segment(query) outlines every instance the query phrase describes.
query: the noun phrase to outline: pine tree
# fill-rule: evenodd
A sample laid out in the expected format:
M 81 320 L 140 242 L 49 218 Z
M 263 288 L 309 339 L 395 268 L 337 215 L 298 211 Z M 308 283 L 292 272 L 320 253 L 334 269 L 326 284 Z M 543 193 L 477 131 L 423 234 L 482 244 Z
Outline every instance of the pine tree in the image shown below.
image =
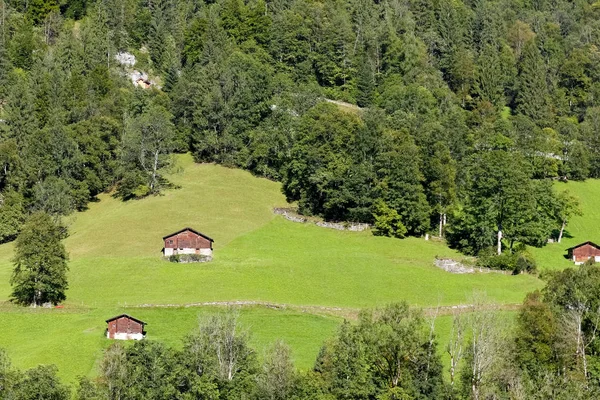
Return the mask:
M 0 33 L 0 100 L 4 99 L 7 94 L 8 90 L 8 86 L 9 74 L 12 68 L 10 62 L 7 51 L 5 41 L 1 32 Z
M 39 39 L 36 35 L 33 24 L 26 18 L 18 19 L 12 28 L 12 34 L 9 41 L 7 41 L 7 49 L 11 62 L 15 67 L 29 70 L 33 64 L 34 53 L 37 49 L 39 43 Z M 9 34 L 5 36 L 8 38 Z
M 357 104 L 362 107 L 369 106 L 372 102 L 375 89 L 375 84 L 374 69 L 371 61 L 365 52 L 359 59 L 358 62 L 357 91 L 358 91 L 357 98 Z
M 544 60 L 541 55 L 533 40 L 530 40 L 524 47 L 521 61 L 519 67 L 517 102 L 517 110 L 521 113 L 531 118 L 540 125 L 547 126 L 550 122 L 550 114 L 548 105 L 549 101 L 549 96 L 546 78 L 547 69 Z
M 41 24 L 44 20 L 50 13 L 59 11 L 59 5 L 57 0 L 30 0 L 27 4 L 27 14 L 37 25 Z
M 486 45 L 479 57 L 476 70 L 476 80 L 475 87 L 481 101 L 485 101 L 489 102 L 495 106 L 500 107 L 504 106 L 505 102 L 500 61 L 497 48 L 490 45 Z
M 25 218 L 25 211 L 23 205 L 23 197 L 20 193 L 13 191 L 9 191 L 4 194 L 0 193 L 0 243 L 3 243 L 12 240 L 16 237 Z
M 67 264 L 68 258 L 65 248 L 61 241 L 64 235 L 63 231 L 51 218 L 47 213 L 37 212 L 30 216 L 16 240 L 14 263 L 15 267 L 10 282 L 13 287 L 12 300 L 16 303 L 23 305 L 39 306 L 46 303 L 56 304 L 66 299 L 67 279 L 66 275 L 68 268 Z
M 35 117 L 34 108 L 34 99 L 27 76 L 23 71 L 19 70 L 11 76 L 11 84 L 8 90 L 7 103 L 5 107 L 6 123 L 8 130 L 8 137 L 16 140 L 18 145 L 22 145 L 33 132 L 39 128 L 38 122 Z
M 173 65 L 169 67 L 166 73 L 165 77 L 165 81 L 163 89 L 163 91 L 168 92 L 172 92 L 175 87 L 179 79 L 179 74 L 177 68 Z
M 83 45 L 83 53 L 85 57 L 86 69 L 93 70 L 99 65 L 105 65 L 110 66 L 112 45 L 110 40 L 112 32 L 108 28 L 109 19 L 107 7 L 103 2 L 97 2 L 89 16 L 82 25 L 81 32 L 81 41 Z

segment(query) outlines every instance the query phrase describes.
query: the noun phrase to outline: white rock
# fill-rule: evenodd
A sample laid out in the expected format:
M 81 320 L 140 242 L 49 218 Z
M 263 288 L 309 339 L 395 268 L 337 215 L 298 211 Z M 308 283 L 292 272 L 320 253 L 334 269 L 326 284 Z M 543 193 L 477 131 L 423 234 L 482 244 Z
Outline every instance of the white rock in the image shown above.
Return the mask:
M 130 67 L 133 67 L 136 63 L 136 59 L 134 55 L 130 53 L 126 52 L 120 52 L 115 55 L 115 59 L 122 65 Z

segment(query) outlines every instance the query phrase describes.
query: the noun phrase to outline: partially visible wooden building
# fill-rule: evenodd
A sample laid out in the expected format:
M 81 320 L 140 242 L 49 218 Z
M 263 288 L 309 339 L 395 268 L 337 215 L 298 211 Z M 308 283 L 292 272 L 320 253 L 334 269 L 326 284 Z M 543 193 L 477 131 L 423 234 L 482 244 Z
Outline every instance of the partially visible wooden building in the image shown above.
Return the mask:
M 594 259 L 595 262 L 600 262 L 600 246 L 590 241 L 588 241 L 567 249 L 569 259 L 575 262 L 576 265 L 582 264 L 590 259 Z
M 197 254 L 205 256 L 212 256 L 213 247 L 212 246 L 214 240 L 207 236 L 191 228 L 186 228 L 163 237 L 164 245 L 163 252 L 165 256 L 184 254 Z
M 136 85 L 141 88 L 145 89 L 149 88 L 152 85 L 150 81 L 142 78 L 140 78 L 136 81 Z
M 126 314 L 122 314 L 106 320 L 107 324 L 106 336 L 110 339 L 127 340 L 140 340 L 144 338 L 146 334 L 144 327 L 145 327 L 146 323 L 140 320 Z

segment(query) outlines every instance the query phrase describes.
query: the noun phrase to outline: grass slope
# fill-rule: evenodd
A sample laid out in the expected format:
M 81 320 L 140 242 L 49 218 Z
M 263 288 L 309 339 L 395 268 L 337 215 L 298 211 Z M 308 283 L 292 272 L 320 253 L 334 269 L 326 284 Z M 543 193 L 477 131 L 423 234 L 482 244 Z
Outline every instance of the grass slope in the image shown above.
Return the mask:
M 572 194 L 578 197 L 580 202 L 583 215 L 573 217 L 569 223 L 561 243 L 550 243 L 539 249 L 532 249 L 533 254 L 542 269 L 561 269 L 574 266 L 573 262 L 566 259 L 567 249 L 580 243 L 590 240 L 600 244 L 600 180 L 592 179 L 581 182 L 557 183 L 555 187 L 556 191 L 568 190 Z
M 102 351 L 112 342 L 104 338 L 105 318 L 125 312 L 130 313 L 147 322 L 148 339 L 161 341 L 170 346 L 180 348 L 184 337 L 192 331 L 197 324 L 199 316 L 216 311 L 211 307 L 191 308 L 106 309 L 93 309 L 86 312 L 63 310 L 4 310 L 0 315 L 0 347 L 6 348 L 14 365 L 21 368 L 27 368 L 40 364 L 56 364 L 63 379 L 72 382 L 79 376 L 89 376 L 95 373 L 97 364 L 102 356 Z M 259 353 L 259 358 L 266 348 L 276 340 L 281 339 L 293 349 L 293 358 L 298 367 L 304 369 L 312 367 L 321 344 L 324 340 L 332 335 L 340 322 L 338 318 L 320 316 L 285 310 L 273 310 L 261 308 L 243 308 L 240 317 L 241 325 L 251 331 L 251 344 Z
M 465 301 L 474 289 L 485 290 L 494 301 L 502 303 L 516 303 L 521 301 L 525 292 L 538 286 L 538 281 L 530 276 L 515 277 L 499 274 L 453 275 L 431 266 L 436 255 L 457 256 L 454 252 L 440 245 L 414 238 L 402 241 L 372 236 L 368 233 L 359 233 L 331 231 L 311 225 L 296 224 L 278 217 L 250 234 L 243 235 L 222 248 L 217 248 L 214 262 L 204 264 L 174 264 L 163 261 L 158 256 L 142 257 L 96 257 L 74 258 L 71 264 L 69 302 L 90 307 L 111 307 L 115 306 L 181 304 L 218 301 L 244 301 L 248 300 L 300 305 L 350 307 L 363 307 L 384 304 L 393 301 L 406 300 L 415 305 L 457 304 Z
M 294 223 L 273 215 L 272 208 L 286 204 L 278 183 L 253 177 L 248 172 L 211 165 L 195 165 L 189 156 L 181 156 L 179 171 L 169 178 L 181 188 L 166 191 L 164 195 L 125 203 L 104 194 L 87 211 L 70 217 L 70 237 L 64 241 L 71 257 L 66 307 L 64 311 L 19 309 L 9 306 L 0 311 L 0 346 L 7 348 L 18 366 L 27 367 L 40 363 L 56 363 L 67 379 L 91 372 L 108 341 L 102 338 L 104 320 L 128 307 L 142 305 L 174 305 L 218 301 L 260 301 L 301 306 L 330 307 L 368 307 L 401 300 L 420 306 L 463 303 L 475 289 L 486 291 L 490 300 L 499 303 L 519 303 L 527 292 L 541 286 L 541 282 L 532 276 L 511 276 L 499 274 L 452 275 L 433 267 L 434 256 L 460 257 L 441 243 L 414 238 L 399 240 L 372 236 L 369 232 L 340 232 L 311 225 Z M 300 366 L 310 366 L 324 338 L 330 335 L 339 320 L 290 310 L 280 311 L 245 309 L 243 315 L 252 327 L 258 348 L 281 337 L 288 340 Z M 162 236 L 190 225 L 215 239 L 215 259 L 211 263 L 177 265 L 161 260 Z M 149 321 L 148 336 L 176 344 L 193 327 L 198 314 L 204 308 L 136 308 L 133 315 Z M 7 300 L 10 292 L 12 244 L 0 245 L 0 302 Z

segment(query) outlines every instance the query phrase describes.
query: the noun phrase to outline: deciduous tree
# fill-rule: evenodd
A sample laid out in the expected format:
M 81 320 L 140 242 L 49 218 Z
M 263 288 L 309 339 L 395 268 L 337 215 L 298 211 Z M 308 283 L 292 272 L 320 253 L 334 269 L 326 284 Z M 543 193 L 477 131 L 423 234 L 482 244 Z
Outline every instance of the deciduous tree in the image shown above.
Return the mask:
M 563 236 L 564 231 L 571 217 L 578 215 L 582 215 L 582 212 L 578 198 L 570 194 L 569 190 L 565 190 L 560 192 L 557 196 L 556 211 L 556 218 L 560 226 L 557 242 L 560 243 Z
M 11 297 L 16 303 L 36 307 L 46 303 L 56 304 L 66 299 L 68 258 L 65 248 L 61 241 L 65 235 L 62 228 L 56 225 L 48 214 L 41 212 L 36 212 L 29 217 L 15 243 L 14 270 L 10 282 L 13 288 Z
M 173 115 L 161 105 L 153 103 L 145 111 L 131 120 L 127 126 L 124 141 L 124 169 L 133 167 L 145 176 L 143 183 L 147 189 L 147 193 L 157 194 L 165 183 L 162 172 L 170 163 L 174 144 L 174 127 L 172 121 Z M 124 198 L 130 197 L 130 193 L 123 193 Z

